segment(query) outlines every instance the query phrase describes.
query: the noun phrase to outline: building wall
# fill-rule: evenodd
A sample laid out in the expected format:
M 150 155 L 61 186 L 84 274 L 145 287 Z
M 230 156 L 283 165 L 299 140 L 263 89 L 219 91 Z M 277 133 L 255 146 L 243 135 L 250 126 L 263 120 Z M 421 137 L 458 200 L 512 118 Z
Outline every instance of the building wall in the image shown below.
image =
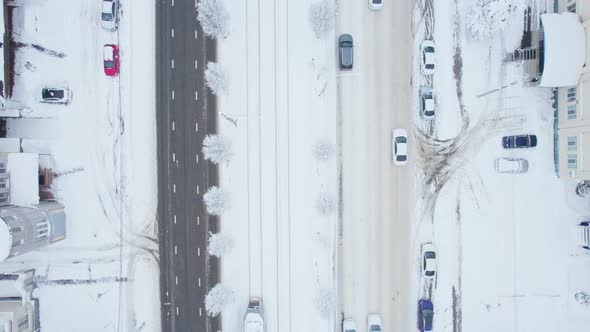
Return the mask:
M 556 7 L 558 12 L 574 12 L 578 14 L 586 32 L 587 45 L 586 58 L 586 64 L 583 69 L 579 84 L 577 86 L 557 88 L 558 136 L 557 146 L 558 154 L 558 172 L 560 177 L 569 177 L 581 180 L 590 180 L 590 47 L 590 0 L 556 0 Z

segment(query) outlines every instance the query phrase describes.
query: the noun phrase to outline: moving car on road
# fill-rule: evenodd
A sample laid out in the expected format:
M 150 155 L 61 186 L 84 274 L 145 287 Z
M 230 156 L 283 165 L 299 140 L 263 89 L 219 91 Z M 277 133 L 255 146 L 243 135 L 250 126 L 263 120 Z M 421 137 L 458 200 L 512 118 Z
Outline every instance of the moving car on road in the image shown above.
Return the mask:
M 107 76 L 117 76 L 119 73 L 119 53 L 118 46 L 113 44 L 105 44 L 103 50 L 103 55 L 104 71 Z
M 421 70 L 424 75 L 433 75 L 435 68 L 435 43 L 431 40 L 423 40 L 421 47 Z
M 343 321 L 342 330 L 344 332 L 358 332 L 357 327 L 355 323 L 352 319 L 346 319 Z
M 422 245 L 422 274 L 425 278 L 429 279 L 433 279 L 436 275 L 437 265 L 437 255 L 435 246 L 431 242 L 427 242 Z
M 118 0 L 103 0 L 102 3 L 101 26 L 105 29 L 111 31 L 116 31 L 118 24 L 118 7 L 119 3 Z
M 344 34 L 339 37 L 339 65 L 341 70 L 351 70 L 353 67 L 353 37 L 349 34 Z
M 430 120 L 434 119 L 435 113 L 435 104 L 433 92 L 432 87 L 428 86 L 421 86 L 420 89 L 420 107 L 421 105 L 420 114 L 425 120 Z
M 244 332 L 264 332 L 264 323 L 262 305 L 260 297 L 251 297 L 248 306 L 244 320 Z
M 369 0 L 369 8 L 372 10 L 381 10 L 383 5 L 382 0 Z
M 503 158 L 499 158 L 494 161 L 495 169 L 498 173 L 508 173 L 513 174 L 526 173 L 528 170 L 528 160 L 521 158 L 516 158 L 507 157 Z
M 376 314 L 372 314 L 368 315 L 367 320 L 368 332 L 381 332 L 382 330 L 382 324 L 380 315 Z
M 63 87 L 59 88 L 46 87 L 41 90 L 41 101 L 46 103 L 67 104 L 71 99 L 72 94 L 69 89 Z
M 418 329 L 422 332 L 431 332 L 433 324 L 433 305 L 431 301 L 427 299 L 420 299 L 418 303 Z
M 392 153 L 393 161 L 394 165 L 401 166 L 405 165 L 407 162 L 407 133 L 405 129 L 398 128 L 393 130 L 392 135 Z
M 531 135 L 528 134 L 524 135 L 518 135 L 504 136 L 502 139 L 502 144 L 505 149 L 518 148 L 528 148 L 537 146 L 537 139 L 536 135 Z

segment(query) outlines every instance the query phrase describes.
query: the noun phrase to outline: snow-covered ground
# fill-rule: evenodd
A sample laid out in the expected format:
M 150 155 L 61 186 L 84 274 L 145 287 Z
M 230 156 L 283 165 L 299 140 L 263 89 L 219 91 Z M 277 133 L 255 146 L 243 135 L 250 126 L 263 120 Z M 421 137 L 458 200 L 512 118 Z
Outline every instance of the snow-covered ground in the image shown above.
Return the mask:
M 37 275 L 48 280 L 34 292 L 40 298 L 41 324 L 44 331 L 160 331 L 159 270 L 154 254 L 157 250 L 156 211 L 157 207 L 156 184 L 155 71 L 155 6 L 154 1 L 130 0 L 121 2 L 119 32 L 108 32 L 100 28 L 100 1 L 79 1 L 53 0 L 27 4 L 14 10 L 15 40 L 27 44 L 17 50 L 16 81 L 12 101 L 21 107 L 24 118 L 8 120 L 8 137 L 23 137 L 42 141 L 29 149 L 48 148 L 54 156 L 47 166 L 59 174 L 54 181 L 53 187 L 56 198 L 65 204 L 67 219 L 67 239 L 42 250 L 10 259 L 0 266 L 3 271 L 11 271 L 24 266 L 37 268 Z M 36 99 L 42 86 L 66 86 L 74 93 L 72 101 L 68 106 L 41 104 Z M 108 43 L 119 43 L 121 64 L 119 77 L 111 78 L 103 74 L 102 46 Z M 67 279 L 92 280 L 95 284 L 57 285 L 50 281 Z M 64 55 L 60 57 L 33 49 L 32 43 Z
M 235 248 L 221 259 L 221 283 L 235 291 L 236 301 L 222 312 L 224 331 L 240 331 L 249 296 L 262 296 L 267 331 L 331 331 L 335 325 L 335 303 L 325 317 L 318 311 L 314 299 L 321 290 L 326 290 L 324 299 L 335 298 L 334 242 L 337 217 L 337 205 L 327 209 L 328 215 L 322 215 L 316 205 L 320 196 L 335 205 L 338 196 L 336 154 L 323 163 L 314 158 L 313 147 L 318 141 L 336 142 L 335 78 L 333 32 L 323 40 L 315 39 L 308 21 L 310 0 L 296 1 L 279 0 L 263 4 L 248 0 L 226 4 L 231 17 L 230 35 L 218 44 L 218 62 L 226 69 L 230 79 L 228 94 L 219 98 L 219 133 L 231 138 L 236 156 L 226 165 L 220 166 L 220 185 L 231 192 L 232 207 L 221 219 L 221 232 L 234 238 Z
M 522 34 L 522 15 L 510 20 L 505 30 L 490 40 L 476 41 L 470 38 L 465 29 L 465 16 L 473 1 L 433 1 L 432 36 L 437 45 L 437 70 L 432 82 L 437 99 L 438 113 L 433 133 L 440 140 L 448 139 L 461 144 L 457 150 L 442 159 L 442 150 L 430 149 L 425 154 L 423 169 L 428 170 L 432 163 L 448 163 L 447 171 L 437 174 L 439 180 L 446 182 L 439 194 L 425 183 L 428 173 L 418 180 L 418 188 L 422 187 L 425 198 L 417 211 L 415 263 L 417 299 L 429 295 L 419 282 L 419 250 L 421 242 L 432 241 L 439 247 L 439 275 L 432 297 L 435 308 L 435 331 L 545 331 L 584 330 L 590 321 L 590 311 L 573 300 L 575 292 L 590 290 L 588 255 L 576 247 L 575 224 L 590 213 L 587 205 L 575 197 L 571 183 L 556 177 L 553 161 L 553 110 L 550 90 L 523 84 L 523 68 L 516 63 L 503 63 L 506 53 L 518 47 Z M 495 173 L 493 161 L 500 157 L 521 157 L 529 160 L 530 166 L 526 174 L 512 175 Z M 513 134 L 537 134 L 539 144 L 536 148 L 521 150 L 503 150 L 500 137 Z M 419 66 L 417 57 L 413 70 L 418 76 Z M 417 28 L 420 33 L 428 34 L 423 24 Z M 421 22 L 421 14 L 417 9 L 414 19 Z M 421 40 L 417 37 L 415 47 L 417 52 Z M 535 3 L 542 10 L 545 2 Z

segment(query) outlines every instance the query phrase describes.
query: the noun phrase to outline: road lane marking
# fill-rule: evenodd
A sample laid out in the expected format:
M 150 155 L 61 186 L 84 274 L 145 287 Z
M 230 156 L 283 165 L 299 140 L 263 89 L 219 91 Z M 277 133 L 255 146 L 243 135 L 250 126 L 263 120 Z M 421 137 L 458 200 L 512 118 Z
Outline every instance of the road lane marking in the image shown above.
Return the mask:
M 195 39 L 197 39 L 197 30 L 195 30 L 194 37 L 195 35 Z
M 172 91 L 172 98 L 174 101 L 175 98 L 175 94 L 173 89 Z
M 175 131 L 175 121 L 172 121 L 172 131 Z
M 199 316 L 202 316 L 202 310 L 200 306 L 199 309 Z
M 198 0 L 195 0 L 195 8 L 199 7 L 198 6 Z
M 198 91 L 195 91 L 195 100 L 198 100 Z
M 175 276 L 175 284 L 178 285 L 178 276 Z
M 175 225 L 177 223 L 177 219 L 176 215 L 173 216 L 174 222 Z
M 175 154 L 176 153 L 172 153 L 172 158 L 174 163 L 176 161 Z
M 174 69 L 175 67 L 175 62 L 173 58 L 171 61 L 171 68 Z
M 173 8 L 175 3 L 175 2 L 176 1 L 172 0 L 171 4 L 172 6 Z
M 196 122 L 195 125 L 195 131 L 198 132 L 198 122 Z
M 197 194 L 199 194 L 199 186 L 198 184 L 196 190 L 197 188 Z
M 198 60 L 195 60 L 195 69 L 199 68 L 198 67 Z
M 197 250 L 198 248 L 197 253 L 200 258 L 200 247 L 197 248 Z
M 201 287 L 201 279 L 202 278 L 198 277 L 198 286 Z
M 178 317 L 179 313 L 179 308 L 177 305 L 176 310 L 176 314 Z
M 173 192 L 176 193 L 176 186 L 177 185 L 173 184 Z
M 201 217 L 197 216 L 197 225 L 200 225 L 200 218 Z
M 200 163 L 199 162 L 199 155 L 197 152 L 196 157 L 196 164 Z
M 174 38 L 175 32 L 173 27 L 171 30 L 171 37 Z
M 176 244 L 174 248 L 175 254 L 176 256 L 177 254 L 177 250 L 178 252 L 177 248 L 178 249 Z

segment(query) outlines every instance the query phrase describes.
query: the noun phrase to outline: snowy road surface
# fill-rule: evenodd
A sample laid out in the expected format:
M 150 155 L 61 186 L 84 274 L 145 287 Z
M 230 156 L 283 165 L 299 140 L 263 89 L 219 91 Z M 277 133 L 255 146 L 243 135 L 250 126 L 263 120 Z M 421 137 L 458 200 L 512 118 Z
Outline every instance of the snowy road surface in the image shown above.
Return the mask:
M 366 1 L 340 2 L 337 34 L 350 33 L 354 39 L 355 65 L 351 72 L 339 72 L 339 110 L 341 118 L 342 190 L 343 216 L 341 243 L 339 250 L 339 285 L 342 317 L 354 319 L 360 331 L 366 330 L 367 314 L 379 314 L 383 317 L 384 331 L 408 331 L 410 321 L 414 321 L 414 312 L 408 301 L 410 268 L 410 245 L 414 190 L 413 186 L 414 178 L 415 157 L 413 146 L 413 117 L 411 105 L 411 21 L 412 1 L 387 1 L 381 11 L 370 11 Z M 402 167 L 395 167 L 392 162 L 391 132 L 395 128 L 407 128 L 409 135 L 409 163 Z
M 323 288 L 335 295 L 334 242 L 336 211 L 327 216 L 320 215 L 315 208 L 316 198 L 324 192 L 335 200 L 337 196 L 336 155 L 326 162 L 313 160 L 312 145 L 321 138 L 336 143 L 335 82 L 335 65 L 333 35 L 321 41 L 314 38 L 308 22 L 310 0 L 298 1 L 277 0 L 270 2 L 249 0 L 232 3 L 228 8 L 231 16 L 231 34 L 219 44 L 218 61 L 227 69 L 230 80 L 228 95 L 219 97 L 219 111 L 226 117 L 236 121 L 219 120 L 220 132 L 232 139 L 236 155 L 228 164 L 220 166 L 220 185 L 232 192 L 232 207 L 221 219 L 221 231 L 235 239 L 235 249 L 223 258 L 221 282 L 236 293 L 236 301 L 222 315 L 224 330 L 240 331 L 249 296 L 261 296 L 264 307 L 266 328 L 271 332 L 331 330 L 334 325 L 335 310 L 321 316 L 314 304 L 314 296 Z

